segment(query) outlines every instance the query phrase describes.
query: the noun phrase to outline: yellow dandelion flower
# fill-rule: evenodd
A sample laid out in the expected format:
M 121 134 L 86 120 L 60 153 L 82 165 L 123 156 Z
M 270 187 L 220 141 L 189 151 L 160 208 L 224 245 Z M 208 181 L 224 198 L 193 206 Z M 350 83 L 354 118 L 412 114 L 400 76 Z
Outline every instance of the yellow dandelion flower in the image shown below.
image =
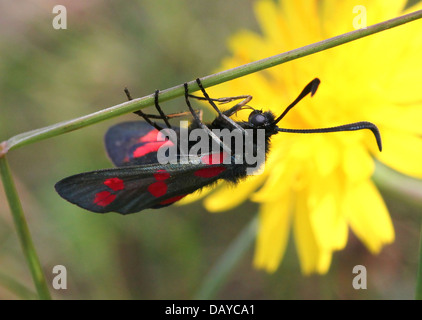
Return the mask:
M 317 128 L 334 126 L 357 121 L 371 121 L 379 127 L 383 140 L 383 152 L 379 153 L 371 132 L 367 130 L 359 131 L 308 135 L 280 133 L 272 138 L 272 146 L 263 175 L 250 177 L 233 191 L 231 186 L 221 185 L 215 192 L 206 194 L 205 205 L 210 211 L 226 210 L 248 199 L 261 203 L 254 266 L 271 272 L 277 269 L 282 259 L 291 229 L 295 241 L 302 270 L 306 275 L 313 272 L 324 273 L 329 269 L 333 251 L 345 248 L 349 229 L 374 253 L 378 253 L 384 245 L 394 241 L 394 231 L 391 219 L 382 198 L 371 180 L 374 169 L 373 157 L 396 170 L 414 177 L 422 178 L 422 127 L 419 122 L 422 117 L 422 92 L 420 88 L 420 53 L 422 49 L 422 22 L 417 21 L 406 25 L 239 79 L 210 90 L 210 96 L 217 97 L 250 94 L 255 97 L 250 104 L 257 108 L 270 109 L 278 116 L 311 79 L 318 76 L 323 82 L 314 98 L 306 98 L 278 124 L 283 128 Z M 356 1 L 290 0 L 281 1 L 258 0 L 255 7 L 255 13 L 262 30 L 261 34 L 245 30 L 231 37 L 229 44 L 232 55 L 222 62 L 223 70 L 293 49 L 353 30 L 356 17 Z M 363 0 L 358 3 L 366 10 L 368 26 L 405 14 L 406 1 Z M 422 8 L 420 4 L 411 11 Z

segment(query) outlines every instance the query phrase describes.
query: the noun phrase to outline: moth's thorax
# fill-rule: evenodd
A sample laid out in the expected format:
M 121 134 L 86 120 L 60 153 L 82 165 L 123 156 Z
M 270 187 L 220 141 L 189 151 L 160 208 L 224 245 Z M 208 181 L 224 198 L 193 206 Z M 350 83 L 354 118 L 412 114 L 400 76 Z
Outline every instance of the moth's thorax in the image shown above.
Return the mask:
M 267 135 L 271 135 L 277 133 L 276 128 L 278 127 L 274 124 L 275 116 L 271 111 L 264 112 L 260 110 L 253 110 L 250 114 L 247 121 L 240 121 L 236 123 L 244 129 L 264 129 Z M 233 129 L 229 123 L 223 118 L 217 117 L 212 123 L 207 126 L 211 129 L 222 129 L 226 128 L 229 129 Z

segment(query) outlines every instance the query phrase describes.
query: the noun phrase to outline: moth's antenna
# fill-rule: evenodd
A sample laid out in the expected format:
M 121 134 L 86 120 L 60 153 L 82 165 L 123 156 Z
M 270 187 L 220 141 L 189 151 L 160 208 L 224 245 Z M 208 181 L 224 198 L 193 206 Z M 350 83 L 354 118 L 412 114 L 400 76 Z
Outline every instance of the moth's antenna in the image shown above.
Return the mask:
M 354 131 L 358 130 L 367 129 L 371 130 L 375 137 L 379 150 L 382 151 L 382 145 L 381 136 L 379 130 L 376 125 L 370 122 L 362 121 L 363 122 L 358 122 L 339 126 L 326 128 L 306 129 L 295 129 L 277 128 L 277 131 L 281 132 L 294 133 L 326 133 L 333 132 L 350 131 Z
M 277 124 L 292 108 L 306 96 L 307 96 L 310 92 L 312 97 L 316 92 L 321 81 L 317 78 L 316 78 L 310 82 L 303 90 L 300 94 L 284 111 L 273 123 L 273 124 Z

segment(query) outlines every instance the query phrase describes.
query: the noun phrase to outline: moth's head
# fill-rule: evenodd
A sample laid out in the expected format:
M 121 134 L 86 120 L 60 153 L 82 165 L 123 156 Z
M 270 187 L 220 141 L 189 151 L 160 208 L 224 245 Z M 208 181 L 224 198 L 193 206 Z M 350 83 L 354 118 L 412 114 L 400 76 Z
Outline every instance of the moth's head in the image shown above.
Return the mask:
M 273 113 L 271 112 L 262 112 L 262 110 L 253 110 L 250 114 L 248 119 L 248 123 L 254 128 L 262 128 L 264 129 L 274 125 L 275 117 Z
M 271 111 L 263 112 L 262 110 L 258 110 L 254 109 L 250 114 L 248 119 L 248 123 L 250 127 L 255 129 L 259 128 L 268 130 L 276 134 L 278 128 L 277 123 L 286 115 L 288 111 L 292 108 L 303 98 L 310 93 L 313 95 L 316 91 L 320 82 L 320 81 L 317 77 L 307 85 L 302 92 L 294 102 L 290 104 L 280 116 L 276 118 L 276 117 Z

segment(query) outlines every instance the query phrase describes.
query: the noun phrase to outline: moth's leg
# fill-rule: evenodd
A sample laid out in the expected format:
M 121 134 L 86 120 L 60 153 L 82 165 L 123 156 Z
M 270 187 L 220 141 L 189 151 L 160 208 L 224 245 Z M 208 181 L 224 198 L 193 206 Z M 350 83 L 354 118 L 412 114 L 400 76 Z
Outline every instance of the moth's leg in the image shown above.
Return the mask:
M 207 126 L 203 124 L 201 120 L 196 113 L 192 107 L 189 100 L 188 85 L 186 82 L 184 85 L 185 93 L 185 97 L 186 103 L 192 115 L 195 122 L 198 126 L 199 127 L 206 131 L 209 136 L 218 144 L 219 144 L 224 151 L 231 155 L 231 148 L 224 144 Z
M 206 99 L 210 104 L 216 111 L 221 119 L 223 119 L 233 127 L 239 130 L 244 134 L 246 134 L 246 131 L 239 125 L 233 120 L 231 119 L 225 114 L 219 110 L 219 109 L 214 102 L 209 96 L 208 94 L 203 87 L 201 82 L 199 78 L 197 78 L 196 81 L 203 94 Z M 234 113 L 233 111 L 232 114 Z
M 232 116 L 235 113 L 239 111 L 246 106 L 247 103 L 251 101 L 253 97 L 250 95 L 241 95 L 239 96 L 228 97 L 216 98 L 210 98 L 210 100 L 223 104 L 238 100 L 243 99 L 242 101 L 231 108 L 222 112 L 222 113 L 228 117 Z M 193 95 L 190 94 L 189 96 L 198 100 L 209 100 L 204 97 L 201 97 Z
M 163 119 L 169 129 L 173 130 L 168 120 L 168 119 L 172 117 L 170 115 L 166 116 L 160 107 L 158 103 L 158 100 L 159 90 L 156 90 L 154 96 L 155 106 L 158 111 L 159 111 L 160 115 L 160 116 L 146 114 L 140 110 L 133 112 L 136 114 L 140 116 L 148 123 L 159 131 L 163 130 L 165 128 L 163 128 L 154 122 L 150 120 L 150 118 L 159 119 Z M 129 90 L 125 87 L 125 92 L 127 96 L 129 101 L 132 100 Z M 175 141 L 170 141 L 173 142 L 176 146 L 179 153 L 180 153 L 178 141 L 177 140 Z M 186 114 L 190 114 L 188 113 L 186 112 Z
M 157 110 L 161 116 L 166 125 L 169 129 L 172 129 L 172 127 L 168 120 L 168 119 L 165 114 L 162 110 L 160 106 L 159 105 L 158 100 L 159 94 L 159 90 L 156 90 L 155 93 L 154 98 L 155 106 Z
M 163 128 L 159 126 L 159 125 L 152 121 L 150 119 L 149 115 L 148 115 L 141 111 L 143 110 L 139 110 L 134 112 L 132 112 L 140 116 L 149 124 L 158 130 L 162 130 Z M 127 87 L 126 89 L 125 87 L 124 91 L 129 101 L 132 100 L 133 100 Z
M 191 111 L 175 113 L 165 115 L 162 111 L 157 102 L 156 105 L 157 110 L 161 110 L 160 115 L 156 115 L 148 114 L 145 113 L 140 110 L 135 112 L 134 113 L 144 118 L 144 120 L 153 126 L 160 130 L 163 129 L 150 119 L 161 119 L 165 121 L 164 119 L 169 119 L 191 115 Z M 129 101 L 133 100 L 127 87 L 124 90 Z M 203 111 L 201 110 L 195 110 L 202 122 Z
M 191 112 L 189 111 L 185 112 L 183 112 L 177 113 L 167 114 L 166 117 L 168 119 L 176 118 L 178 117 L 191 116 Z M 153 115 L 147 114 L 147 116 L 151 119 L 162 119 L 162 117 L 157 115 Z M 202 122 L 202 119 L 203 114 L 202 110 L 195 110 L 195 111 Z

